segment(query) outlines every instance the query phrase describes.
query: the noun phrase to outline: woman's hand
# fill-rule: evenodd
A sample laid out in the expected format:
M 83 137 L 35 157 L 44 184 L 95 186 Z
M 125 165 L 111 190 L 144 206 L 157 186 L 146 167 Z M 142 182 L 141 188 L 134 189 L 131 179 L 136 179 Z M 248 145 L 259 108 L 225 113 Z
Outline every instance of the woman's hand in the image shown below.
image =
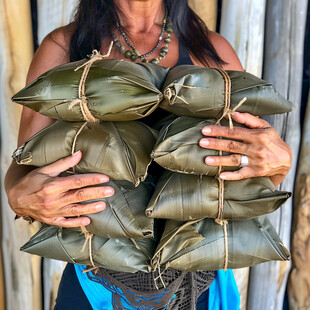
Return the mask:
M 203 128 L 202 132 L 207 138 L 201 139 L 199 143 L 201 147 L 228 152 L 234 154 L 227 156 L 207 156 L 205 160 L 206 164 L 212 166 L 240 166 L 241 160 L 241 155 L 246 155 L 248 158 L 248 165 L 243 167 L 236 171 L 232 172 L 222 172 L 219 177 L 225 180 L 237 180 L 254 177 L 265 176 L 269 176 L 275 186 L 279 185 L 283 180 L 291 167 L 291 160 L 292 156 L 290 147 L 280 138 L 276 131 L 269 123 L 264 120 L 247 113 L 243 113 L 235 112 L 232 116 L 233 120 L 250 128 L 235 127 L 231 130 L 229 127 L 215 126 L 208 126 Z M 226 139 L 220 139 L 215 137 L 222 137 Z
M 52 225 L 67 227 L 87 226 L 90 222 L 90 218 L 81 215 L 94 213 L 105 210 L 105 202 L 98 202 L 79 204 L 80 202 L 112 196 L 114 192 L 113 188 L 106 186 L 83 188 L 88 186 L 101 184 L 110 181 L 107 176 L 100 174 L 86 174 L 74 175 L 66 177 L 59 177 L 58 175 L 63 172 L 76 165 L 80 160 L 82 155 L 80 151 L 71 156 L 57 161 L 54 163 L 41 168 L 35 169 L 19 180 L 8 192 L 9 202 L 14 212 L 20 216 L 29 216 L 39 221 Z

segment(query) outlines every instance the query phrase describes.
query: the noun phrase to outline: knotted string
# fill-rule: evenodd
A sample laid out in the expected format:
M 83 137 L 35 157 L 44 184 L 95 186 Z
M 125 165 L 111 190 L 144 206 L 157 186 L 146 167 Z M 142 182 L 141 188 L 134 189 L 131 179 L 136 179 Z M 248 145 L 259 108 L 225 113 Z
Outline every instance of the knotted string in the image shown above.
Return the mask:
M 86 227 L 82 226 L 81 225 L 81 230 L 85 237 L 85 241 L 81 250 L 81 252 L 84 252 L 88 242 L 88 246 L 90 261 L 92 265 L 93 266 L 82 271 L 84 272 L 88 272 L 92 270 L 96 270 L 96 272 L 98 271 L 99 267 L 95 265 L 93 258 L 92 244 L 92 240 L 94 235 L 87 230 Z M 77 138 L 87 124 L 87 122 L 85 122 L 79 129 L 76 133 L 74 137 L 72 145 L 71 154 L 75 154 L 75 150 Z M 75 174 L 76 173 L 75 168 L 74 166 L 72 169 L 73 174 Z
M 85 241 L 83 246 L 81 250 L 81 252 L 84 252 L 88 242 L 88 248 L 89 252 L 90 260 L 92 267 L 86 268 L 88 269 L 83 270 L 83 273 L 88 272 L 94 270 L 96 270 L 95 274 L 99 269 L 99 267 L 95 265 L 93 258 L 92 249 L 92 243 L 93 237 L 94 235 L 87 230 L 83 225 L 81 228 L 81 230 L 85 237 Z
M 92 54 L 89 60 L 80 66 L 75 69 L 74 71 L 78 71 L 82 68 L 84 68 L 79 84 L 78 94 L 78 98 L 72 101 L 67 109 L 71 110 L 74 106 L 79 105 L 84 118 L 86 122 L 90 122 L 94 123 L 99 122 L 99 121 L 100 120 L 93 116 L 91 112 L 88 107 L 88 103 L 87 99 L 85 95 L 85 90 L 86 80 L 90 69 L 94 62 L 98 60 L 100 60 L 110 56 L 113 44 L 113 41 L 111 41 L 108 52 L 106 55 L 101 55 L 97 50 L 93 50 Z
M 168 100 L 169 104 L 169 105 L 173 105 L 177 99 L 181 100 L 182 102 L 188 105 L 189 103 L 184 99 L 176 94 L 176 92 L 175 88 L 168 87 L 164 92 L 164 97 Z M 184 88 L 188 88 L 190 89 L 197 88 L 194 86 L 190 86 L 177 83 L 174 83 L 174 85 L 176 85 L 180 86 Z M 171 99 L 172 97 L 172 101 Z
M 75 152 L 75 150 L 77 138 L 78 136 L 85 127 L 87 124 L 87 122 L 83 123 L 83 124 L 77 132 L 74 137 L 72 145 L 71 154 L 72 156 Z M 76 171 L 75 172 L 75 167 L 76 166 L 72 167 L 72 171 L 74 175 Z
M 215 222 L 223 227 L 224 237 L 224 263 L 223 270 L 226 271 L 228 266 L 228 243 L 227 228 L 228 220 L 223 220 L 224 202 L 224 181 L 219 176 L 222 170 L 222 166 L 219 166 L 218 171 L 217 178 L 219 185 L 218 193 L 219 197 L 218 214 L 217 219 L 216 217 Z M 225 93 L 224 98 L 225 104 L 222 116 L 218 119 L 215 125 L 221 125 L 221 120 L 227 115 L 229 119 L 230 128 L 233 128 L 233 124 L 232 122 L 231 115 L 234 111 L 230 109 L 231 97 L 231 81 L 229 76 L 226 71 L 221 69 L 217 69 L 219 73 L 223 76 L 225 84 L 224 85 L 225 89 Z M 222 156 L 223 152 L 219 150 L 219 155 Z M 243 102 L 238 104 L 238 108 L 245 100 L 242 100 Z
M 157 257 L 156 265 L 155 266 L 155 270 L 153 271 L 154 279 L 154 284 L 156 289 L 159 290 L 159 288 L 157 284 L 157 282 L 158 278 L 161 282 L 164 288 L 166 288 L 166 285 L 162 277 L 162 276 L 164 273 L 166 269 L 166 268 L 162 271 L 161 272 L 160 259 L 160 254 L 162 253 L 159 253 Z M 155 272 L 158 271 L 158 275 L 159 276 L 155 277 Z

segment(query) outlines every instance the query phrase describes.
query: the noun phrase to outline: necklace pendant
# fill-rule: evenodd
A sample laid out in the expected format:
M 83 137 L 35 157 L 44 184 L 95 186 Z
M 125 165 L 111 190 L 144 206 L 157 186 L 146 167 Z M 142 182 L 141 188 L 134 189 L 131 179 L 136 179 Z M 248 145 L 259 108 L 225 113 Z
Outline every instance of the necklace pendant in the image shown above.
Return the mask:
M 134 54 L 132 54 L 130 58 L 134 63 L 138 58 L 138 55 Z
M 161 50 L 161 52 L 167 54 L 168 52 L 168 48 L 166 47 L 162 47 Z
M 133 53 L 138 56 L 140 56 L 140 54 L 138 50 L 136 49 L 138 48 L 133 48 Z
M 130 57 L 131 59 L 132 54 L 133 53 L 129 50 L 127 50 L 124 54 L 125 57 L 129 59 Z
M 156 64 L 160 63 L 159 62 L 158 58 L 155 58 L 151 60 L 151 63 Z

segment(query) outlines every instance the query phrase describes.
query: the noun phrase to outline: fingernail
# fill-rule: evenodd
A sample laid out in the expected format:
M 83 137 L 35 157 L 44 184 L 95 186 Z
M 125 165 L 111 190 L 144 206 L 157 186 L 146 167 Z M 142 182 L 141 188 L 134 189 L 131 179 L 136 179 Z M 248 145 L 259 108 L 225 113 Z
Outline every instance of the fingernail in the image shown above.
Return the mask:
M 85 225 L 85 226 L 90 224 L 90 222 L 91 222 L 89 218 L 85 218 L 87 219 L 83 219 L 81 223 L 83 224 L 81 225 Z
M 77 156 L 80 152 L 80 150 L 72 154 L 73 157 Z
M 225 175 L 221 175 L 221 173 L 219 177 L 221 177 L 219 178 L 225 180 L 226 178 L 226 176 Z
M 95 206 L 95 210 L 100 211 L 104 210 L 105 208 L 105 204 L 99 204 Z
M 109 181 L 109 177 L 105 176 L 104 176 L 100 178 L 100 182 L 104 183 Z
M 206 135 L 210 133 L 211 133 L 211 128 L 207 127 L 205 128 L 203 128 L 202 133 Z
M 114 191 L 112 188 L 108 188 L 103 192 L 107 195 L 113 195 Z
M 200 146 L 208 146 L 209 144 L 209 140 L 205 139 L 201 139 L 200 142 Z
M 207 157 L 205 161 L 206 161 L 207 164 L 213 164 L 215 162 L 213 158 L 211 158 Z

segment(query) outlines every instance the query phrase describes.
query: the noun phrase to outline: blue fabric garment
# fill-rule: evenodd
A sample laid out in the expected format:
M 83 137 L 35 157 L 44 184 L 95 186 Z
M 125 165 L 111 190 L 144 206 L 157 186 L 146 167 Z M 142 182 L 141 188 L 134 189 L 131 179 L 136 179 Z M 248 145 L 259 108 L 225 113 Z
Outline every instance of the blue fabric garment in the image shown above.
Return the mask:
M 56 300 L 56 304 L 53 310 L 75 310 L 79 309 L 84 310 L 93 310 L 88 300 L 85 295 L 76 275 L 76 272 L 73 264 L 69 263 L 66 266 L 61 279 Z
M 240 297 L 237 285 L 236 284 L 232 270 L 222 271 L 224 270 L 218 270 L 216 277 L 209 289 L 209 303 L 208 310 L 240 310 Z
M 113 305 L 116 297 L 120 298 L 121 304 L 121 309 L 132 310 L 141 310 L 145 309 L 150 310 L 156 310 L 157 308 L 144 307 L 143 302 L 146 297 L 135 295 L 133 291 L 131 294 L 136 298 L 136 302 L 141 302 L 141 306 L 137 307 L 132 305 L 120 288 L 110 283 L 105 279 L 101 277 L 98 277 L 98 281 L 93 281 L 88 278 L 87 274 L 82 271 L 88 267 L 81 265 L 74 265 L 77 277 L 82 288 L 91 306 L 95 310 L 112 310 L 114 309 Z M 165 291 L 160 292 L 155 292 L 154 295 L 147 297 L 155 303 L 156 303 L 156 300 L 161 300 Z M 168 304 L 163 307 L 166 307 L 176 296 L 175 294 Z

